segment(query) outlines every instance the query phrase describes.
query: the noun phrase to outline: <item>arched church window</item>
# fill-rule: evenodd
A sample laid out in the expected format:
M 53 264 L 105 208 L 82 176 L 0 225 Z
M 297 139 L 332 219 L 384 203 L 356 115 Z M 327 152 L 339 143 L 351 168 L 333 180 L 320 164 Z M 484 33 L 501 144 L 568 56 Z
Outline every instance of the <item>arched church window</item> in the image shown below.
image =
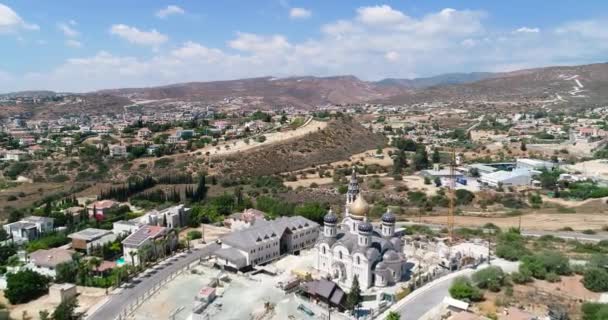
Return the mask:
M 361 264 L 360 257 L 358 256 L 357 255 L 356 264 L 360 265 L 358 264 Z
M 341 251 L 339 251 L 339 259 L 343 259 L 343 255 Z

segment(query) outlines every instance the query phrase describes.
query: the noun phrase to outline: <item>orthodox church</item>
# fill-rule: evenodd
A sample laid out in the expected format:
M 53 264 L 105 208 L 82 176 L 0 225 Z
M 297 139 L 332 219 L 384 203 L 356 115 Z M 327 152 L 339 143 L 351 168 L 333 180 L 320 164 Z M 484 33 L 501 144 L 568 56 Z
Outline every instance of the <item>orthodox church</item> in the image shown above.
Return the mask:
M 323 230 L 316 245 L 316 269 L 329 277 L 343 287 L 350 287 L 355 276 L 357 276 L 361 289 L 365 290 L 371 287 L 385 287 L 400 281 L 406 270 L 406 260 L 402 252 L 403 244 L 401 239 L 395 235 L 395 216 L 389 210 L 381 216 L 381 227 L 379 231 L 375 230 L 372 224 L 368 221 L 367 214 L 369 210 L 369 205 L 359 193 L 359 186 L 356 173 L 353 169 L 348 188 L 344 216 L 341 222 L 338 221 L 338 216 L 330 210 L 325 216 Z

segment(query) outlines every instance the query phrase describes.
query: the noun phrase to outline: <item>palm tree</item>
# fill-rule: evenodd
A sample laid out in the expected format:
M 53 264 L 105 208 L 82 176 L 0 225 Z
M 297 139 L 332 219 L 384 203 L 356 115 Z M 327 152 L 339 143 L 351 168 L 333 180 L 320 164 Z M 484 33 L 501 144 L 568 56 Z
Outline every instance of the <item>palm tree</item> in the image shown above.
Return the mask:
M 167 234 L 170 239 L 170 249 L 172 253 L 175 249 L 176 245 L 179 241 L 179 235 L 177 229 L 170 229 Z
M 134 257 L 138 255 L 138 252 L 136 251 L 130 251 L 129 254 L 131 257 L 132 266 L 135 267 L 135 264 Z

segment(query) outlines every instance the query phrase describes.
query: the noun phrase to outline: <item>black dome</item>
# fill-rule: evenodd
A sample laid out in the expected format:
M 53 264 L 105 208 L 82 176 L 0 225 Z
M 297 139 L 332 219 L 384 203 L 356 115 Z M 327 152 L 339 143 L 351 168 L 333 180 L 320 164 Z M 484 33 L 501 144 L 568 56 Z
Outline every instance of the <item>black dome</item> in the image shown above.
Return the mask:
M 330 210 L 324 217 L 324 223 L 334 224 L 337 223 L 338 219 L 338 217 Z
M 365 222 L 361 222 L 358 226 L 358 230 L 362 232 L 371 232 L 373 231 L 373 227 L 371 223 L 367 221 L 363 221 Z
M 389 223 L 394 223 L 396 222 L 396 218 L 394 214 L 392 212 L 388 211 L 387 212 L 383 214 L 381 218 L 382 222 Z

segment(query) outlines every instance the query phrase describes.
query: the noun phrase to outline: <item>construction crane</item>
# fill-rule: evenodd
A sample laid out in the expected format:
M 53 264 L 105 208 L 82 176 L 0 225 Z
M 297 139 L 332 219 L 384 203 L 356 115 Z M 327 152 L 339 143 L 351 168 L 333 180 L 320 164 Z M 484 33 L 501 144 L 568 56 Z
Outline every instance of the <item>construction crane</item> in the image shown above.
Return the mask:
M 450 174 L 449 183 L 449 204 L 447 218 L 447 225 L 449 237 L 448 242 L 450 246 L 453 242 L 454 232 L 454 226 L 455 204 L 455 187 L 456 185 L 455 176 L 456 156 L 454 147 L 452 148 L 450 157 L 449 170 L 449 176 Z

